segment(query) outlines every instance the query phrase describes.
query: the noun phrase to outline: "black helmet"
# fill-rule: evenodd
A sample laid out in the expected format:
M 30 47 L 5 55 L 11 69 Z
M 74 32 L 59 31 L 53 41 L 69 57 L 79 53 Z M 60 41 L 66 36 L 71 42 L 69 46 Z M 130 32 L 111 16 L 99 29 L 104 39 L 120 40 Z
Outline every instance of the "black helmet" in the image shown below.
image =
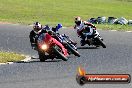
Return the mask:
M 37 32 L 42 29 L 42 26 L 39 22 L 35 22 L 33 25 L 33 30 Z

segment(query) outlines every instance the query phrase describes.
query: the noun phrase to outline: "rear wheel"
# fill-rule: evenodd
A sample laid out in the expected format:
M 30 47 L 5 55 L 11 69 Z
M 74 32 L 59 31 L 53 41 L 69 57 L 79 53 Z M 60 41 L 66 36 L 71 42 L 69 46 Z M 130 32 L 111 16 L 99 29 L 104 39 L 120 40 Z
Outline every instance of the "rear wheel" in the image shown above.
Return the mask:
M 67 43 L 66 46 L 74 55 L 80 57 L 80 56 L 79 52 Z
M 65 57 L 60 47 L 56 46 L 54 46 L 53 49 L 56 54 L 64 61 L 67 61 L 68 59 L 66 56 Z

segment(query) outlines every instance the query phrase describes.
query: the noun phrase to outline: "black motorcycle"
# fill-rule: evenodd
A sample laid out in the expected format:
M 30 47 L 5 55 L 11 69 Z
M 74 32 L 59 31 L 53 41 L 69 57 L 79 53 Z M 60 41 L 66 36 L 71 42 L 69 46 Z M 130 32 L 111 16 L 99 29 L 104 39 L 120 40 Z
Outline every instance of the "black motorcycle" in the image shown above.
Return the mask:
M 101 47 L 106 48 L 106 44 L 104 43 L 103 39 L 97 31 L 98 30 L 94 30 L 93 35 L 90 37 L 86 37 L 85 44 L 88 44 L 90 46 L 91 45 L 93 45 L 97 47 L 103 46 Z
M 70 37 L 65 34 L 60 35 L 58 32 L 56 35 L 65 48 L 68 49 L 68 53 L 70 54 L 74 54 L 76 56 L 80 57 L 80 55 L 78 51 L 77 50 L 77 45 L 76 47 L 77 43 L 75 43 L 72 39 L 68 38 Z

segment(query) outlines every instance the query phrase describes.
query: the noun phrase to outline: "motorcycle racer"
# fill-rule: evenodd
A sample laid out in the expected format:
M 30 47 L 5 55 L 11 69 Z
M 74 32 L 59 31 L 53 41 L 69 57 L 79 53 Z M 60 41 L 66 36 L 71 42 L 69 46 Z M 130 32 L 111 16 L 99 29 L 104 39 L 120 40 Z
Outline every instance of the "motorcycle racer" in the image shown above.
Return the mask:
M 63 37 L 68 35 L 64 34 L 60 34 L 59 32 L 59 29 L 62 28 L 62 24 L 60 23 L 59 23 L 54 27 L 50 27 L 47 25 L 44 26 L 46 27 L 42 28 L 48 32 L 48 33 L 52 35 L 52 37 L 53 37 L 59 41 L 59 42 L 63 43 L 64 39 Z M 70 39 L 71 43 L 75 45 L 78 44 Z M 57 37 L 58 36 L 60 37 Z
M 96 27 L 94 25 L 89 22 L 85 21 L 82 20 L 81 17 L 75 17 L 75 24 L 74 29 L 78 30 L 77 31 L 78 36 L 82 37 L 81 38 L 81 39 L 80 43 L 82 47 L 83 46 L 85 45 L 85 39 L 86 37 L 89 38 L 93 37 L 94 31 L 95 33 Z
M 63 45 L 55 39 L 49 34 L 48 34 L 46 30 L 43 29 L 41 24 L 39 22 L 35 22 L 33 25 L 33 29 L 30 33 L 29 37 L 30 39 L 31 47 L 36 50 L 37 50 L 37 39 L 41 33 L 45 33 L 46 37 L 47 35 L 48 40 L 52 39 L 55 44 L 59 46 L 62 50 L 65 56 L 68 56 L 67 49 L 65 49 Z

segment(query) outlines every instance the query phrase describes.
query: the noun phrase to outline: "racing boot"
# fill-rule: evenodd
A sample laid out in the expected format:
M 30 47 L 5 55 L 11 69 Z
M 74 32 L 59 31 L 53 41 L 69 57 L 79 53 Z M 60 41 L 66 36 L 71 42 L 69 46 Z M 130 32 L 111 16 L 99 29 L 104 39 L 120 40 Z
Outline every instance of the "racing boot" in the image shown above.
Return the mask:
M 84 46 L 85 44 L 85 40 L 81 40 L 80 43 L 81 46 Z

